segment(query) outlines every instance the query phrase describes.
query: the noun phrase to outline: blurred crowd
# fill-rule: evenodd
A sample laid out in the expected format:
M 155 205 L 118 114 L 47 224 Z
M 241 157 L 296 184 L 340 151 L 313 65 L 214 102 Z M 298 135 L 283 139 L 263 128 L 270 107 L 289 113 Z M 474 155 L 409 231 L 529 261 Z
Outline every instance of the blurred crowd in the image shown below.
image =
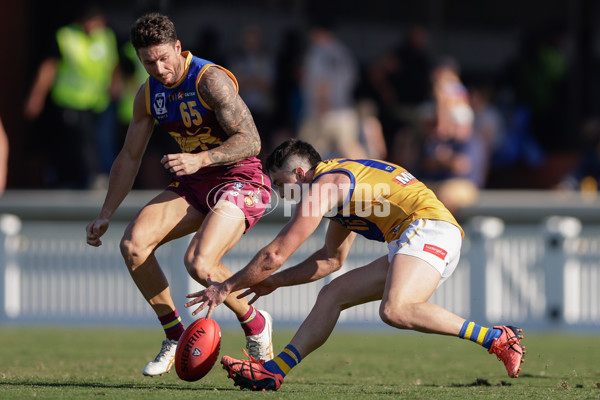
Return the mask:
M 286 28 L 276 39 L 276 46 L 269 46 L 260 25 L 249 24 L 241 29 L 238 44 L 233 50 L 222 47 L 218 31 L 206 27 L 195 43 L 182 43 L 184 50 L 230 69 L 239 81 L 240 94 L 252 112 L 263 142 L 262 158 L 286 138 L 295 137 L 311 142 L 324 157 L 377 158 L 399 164 L 430 185 L 451 209 L 475 202 L 480 188 L 595 189 L 600 173 L 600 145 L 598 124 L 592 121 L 583 125 L 581 134 L 573 134 L 568 117 L 568 58 L 565 51 L 563 30 L 551 28 L 524 37 L 519 54 L 494 77 L 461 70 L 460 60 L 450 54 L 432 54 L 428 30 L 419 24 L 405 28 L 397 45 L 365 64 L 337 34 L 336 26 L 330 19 L 310 21 L 304 28 Z M 126 38 L 117 37 L 100 9 L 89 8 L 72 24 L 59 28 L 31 84 L 24 112 L 31 125 L 30 148 L 33 152 L 33 171 L 40 171 L 36 185 L 42 188 L 104 188 L 111 164 L 122 143 L 131 114 L 132 98 L 147 76 Z M 140 189 L 163 188 L 170 178 L 159 164 L 160 155 L 177 150 L 167 133 L 154 134 L 135 186 Z

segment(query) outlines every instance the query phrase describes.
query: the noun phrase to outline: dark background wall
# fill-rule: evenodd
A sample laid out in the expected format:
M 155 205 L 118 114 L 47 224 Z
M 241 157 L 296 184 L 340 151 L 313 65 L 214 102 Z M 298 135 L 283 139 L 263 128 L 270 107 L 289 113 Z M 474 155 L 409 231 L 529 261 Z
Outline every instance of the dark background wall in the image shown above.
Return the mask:
M 120 37 L 126 38 L 130 24 L 143 12 L 154 10 L 166 13 L 175 21 L 184 48 L 197 47 L 202 30 L 212 26 L 219 34 L 219 44 L 224 52 L 234 51 L 242 27 L 250 23 L 258 24 L 264 29 L 268 47 L 277 48 L 286 27 L 306 28 L 313 17 L 325 15 L 335 21 L 339 34 L 363 64 L 367 64 L 403 39 L 403 30 L 414 23 L 422 24 L 430 32 L 430 49 L 435 56 L 451 55 L 460 61 L 465 78 L 496 79 L 510 60 L 517 56 L 528 33 L 552 27 L 564 30 L 566 40 L 564 44 L 570 58 L 568 105 L 564 111 L 568 116 L 570 129 L 563 133 L 577 143 L 585 122 L 597 117 L 600 109 L 598 60 L 600 53 L 600 40 L 597 24 L 600 19 L 600 4 L 592 0 L 528 0 L 453 1 L 449 0 L 400 1 L 370 0 L 366 2 L 300 0 L 260 0 L 254 1 L 232 0 L 213 1 L 171 0 L 147 0 L 127 1 L 107 0 L 102 3 L 109 17 L 109 22 Z M 9 187 L 31 187 L 37 184 L 21 173 L 28 162 L 28 150 L 24 139 L 30 129 L 22 116 L 23 101 L 46 46 L 56 28 L 72 20 L 79 2 L 28 0 L 13 2 L 2 0 L 0 19 L 0 53 L 3 57 L 0 67 L 1 86 L 0 113 L 10 138 L 11 148 Z M 52 134 L 52 127 L 48 127 L 48 134 Z

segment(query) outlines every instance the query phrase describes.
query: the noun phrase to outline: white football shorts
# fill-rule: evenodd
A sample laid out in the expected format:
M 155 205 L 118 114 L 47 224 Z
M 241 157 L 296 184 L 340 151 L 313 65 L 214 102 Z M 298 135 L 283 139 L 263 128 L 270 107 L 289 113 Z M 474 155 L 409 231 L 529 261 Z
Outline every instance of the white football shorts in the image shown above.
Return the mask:
M 389 263 L 396 254 L 401 254 L 413 256 L 423 260 L 430 264 L 440 273 L 441 277 L 438 286 L 452 274 L 457 266 L 460 256 L 462 241 L 462 236 L 460 230 L 454 225 L 446 221 L 426 219 L 419 219 L 410 224 L 408 228 L 403 232 L 400 238 L 389 243 L 388 246 L 389 251 L 388 256 Z

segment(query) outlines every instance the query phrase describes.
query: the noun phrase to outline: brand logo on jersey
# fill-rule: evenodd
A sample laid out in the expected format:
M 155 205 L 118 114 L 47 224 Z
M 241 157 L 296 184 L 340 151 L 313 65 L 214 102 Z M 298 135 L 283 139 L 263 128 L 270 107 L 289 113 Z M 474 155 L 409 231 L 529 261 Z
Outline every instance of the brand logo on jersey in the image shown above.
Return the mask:
M 166 100 L 166 96 L 164 92 L 160 92 L 162 93 L 156 93 L 154 99 L 153 107 L 156 115 L 160 117 L 168 116 L 167 115 Z
M 181 101 L 187 98 L 195 97 L 197 92 L 191 91 L 188 92 L 180 91 L 179 92 L 173 93 L 169 95 L 169 101 L 171 102 L 177 100 L 177 101 Z
M 395 176 L 394 181 L 397 183 L 401 184 L 402 186 L 406 186 L 413 183 L 417 182 L 417 179 L 411 174 L 407 171 L 405 171 Z
M 195 97 L 197 92 L 191 91 L 186 92 L 182 91 L 177 91 L 179 92 L 171 93 L 169 96 L 169 101 L 172 102 L 178 100 L 176 101 L 181 101 L 187 98 Z
M 234 189 L 238 191 L 242 190 L 244 185 L 242 184 L 244 183 L 239 182 L 235 182 L 234 185 Z
M 447 251 L 443 250 L 443 249 L 434 245 L 429 244 L 425 244 L 423 250 L 423 251 L 428 252 L 438 257 L 443 260 L 444 260 L 447 254 Z

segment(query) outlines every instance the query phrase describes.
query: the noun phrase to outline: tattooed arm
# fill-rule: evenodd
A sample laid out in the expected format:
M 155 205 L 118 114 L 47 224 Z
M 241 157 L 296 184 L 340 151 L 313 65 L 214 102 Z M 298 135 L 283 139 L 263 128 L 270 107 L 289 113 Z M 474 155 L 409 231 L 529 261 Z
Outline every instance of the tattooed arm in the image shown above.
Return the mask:
M 236 86 L 232 80 L 225 72 L 218 68 L 208 68 L 198 85 L 199 92 L 204 101 L 214 110 L 217 120 L 229 137 L 221 146 L 206 152 L 213 165 L 224 165 L 234 163 L 251 156 L 255 156 L 259 154 L 261 147 L 260 137 L 249 109 L 237 92 Z
M 236 86 L 232 79 L 220 68 L 210 67 L 204 73 L 198 84 L 198 90 L 201 97 L 213 110 L 220 125 L 229 137 L 220 146 L 213 149 L 194 154 L 184 153 L 165 155 L 161 161 L 165 168 L 178 175 L 185 175 L 193 173 L 204 167 L 233 164 L 242 160 L 259 154 L 261 147 L 260 137 L 249 109 L 237 92 Z

